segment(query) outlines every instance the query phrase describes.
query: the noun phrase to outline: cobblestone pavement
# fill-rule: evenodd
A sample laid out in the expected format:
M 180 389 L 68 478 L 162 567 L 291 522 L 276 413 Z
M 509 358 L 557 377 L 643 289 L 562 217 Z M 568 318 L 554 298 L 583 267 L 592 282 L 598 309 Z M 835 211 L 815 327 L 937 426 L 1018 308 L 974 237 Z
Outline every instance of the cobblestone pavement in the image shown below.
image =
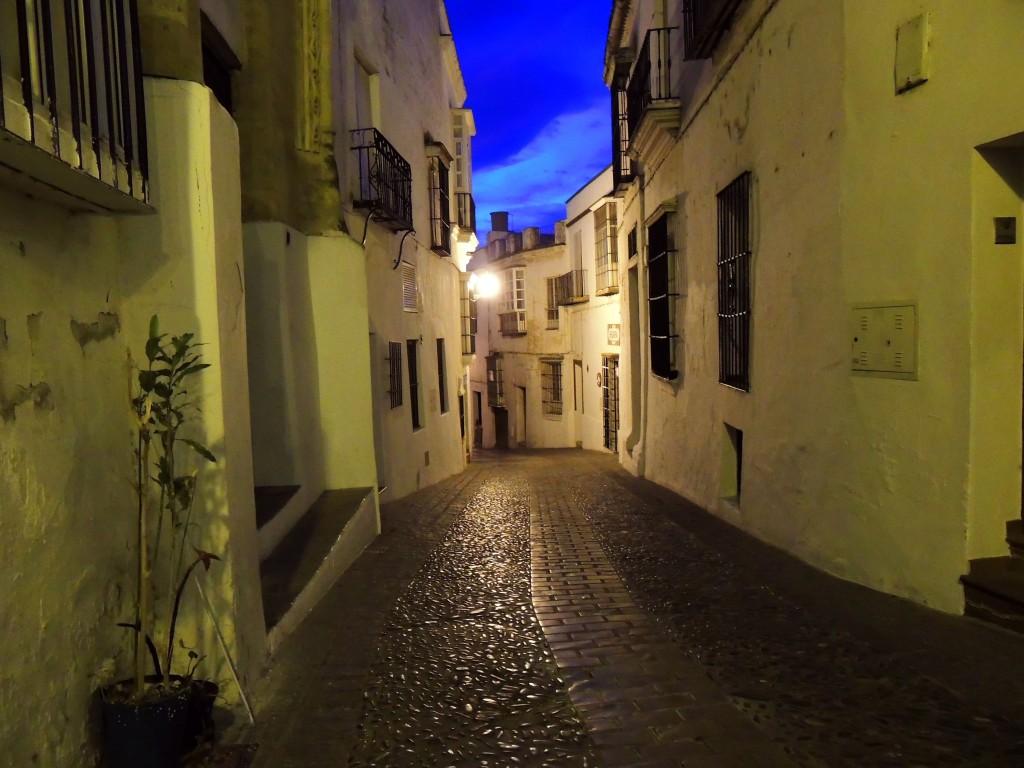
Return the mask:
M 384 533 L 346 574 L 278 653 L 257 692 L 256 768 L 371 766 L 688 766 L 692 768 L 899 766 L 1024 766 L 1021 730 L 1024 701 L 1017 688 L 1024 668 L 1024 638 L 962 618 L 947 616 L 825 576 L 731 528 L 661 488 L 626 475 L 609 456 L 579 451 L 488 454 L 462 474 L 383 508 Z

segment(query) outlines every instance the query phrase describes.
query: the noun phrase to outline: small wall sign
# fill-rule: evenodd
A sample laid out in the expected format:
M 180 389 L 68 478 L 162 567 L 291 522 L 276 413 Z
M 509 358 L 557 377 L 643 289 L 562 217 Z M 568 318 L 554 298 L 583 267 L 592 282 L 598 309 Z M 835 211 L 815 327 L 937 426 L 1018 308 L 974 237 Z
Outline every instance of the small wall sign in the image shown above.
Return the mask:
M 621 324 L 608 324 L 607 329 L 607 344 L 614 346 L 619 346 L 621 337 Z

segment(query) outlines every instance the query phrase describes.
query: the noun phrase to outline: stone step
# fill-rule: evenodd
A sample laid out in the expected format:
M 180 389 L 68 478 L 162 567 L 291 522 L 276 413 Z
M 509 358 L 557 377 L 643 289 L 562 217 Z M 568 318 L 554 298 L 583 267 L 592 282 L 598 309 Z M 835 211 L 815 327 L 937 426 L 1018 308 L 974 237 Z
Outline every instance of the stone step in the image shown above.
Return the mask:
M 379 509 L 374 488 L 355 488 L 325 491 L 283 538 L 271 554 L 260 565 L 265 623 L 268 631 L 268 643 L 271 654 L 365 548 L 380 532 Z
M 992 622 L 1024 634 L 1024 558 L 1005 557 L 983 558 L 970 561 L 969 573 L 961 577 L 965 598 L 965 615 Z

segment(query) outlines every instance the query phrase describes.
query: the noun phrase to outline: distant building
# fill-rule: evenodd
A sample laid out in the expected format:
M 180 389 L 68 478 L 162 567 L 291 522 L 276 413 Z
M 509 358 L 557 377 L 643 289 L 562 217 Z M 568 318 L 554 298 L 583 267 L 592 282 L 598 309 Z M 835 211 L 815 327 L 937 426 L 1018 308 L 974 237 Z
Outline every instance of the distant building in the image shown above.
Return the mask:
M 613 95 L 614 184 L 620 200 L 619 245 L 624 258 L 623 355 L 621 458 L 625 466 L 696 501 L 715 514 L 841 577 L 955 613 L 965 607 L 959 579 L 973 562 L 977 582 L 1020 582 L 1005 566 L 1007 521 L 1012 540 L 1020 537 L 1022 356 L 1024 320 L 1021 235 L 1024 114 L 1020 79 L 1024 7 L 1012 4 L 812 2 L 805 0 L 614 0 L 604 73 Z
M 555 234 L 542 234 L 536 227 L 510 232 L 507 213 L 492 213 L 492 228 L 486 247 L 477 251 L 470 266 L 474 275 L 491 274 L 497 279 L 498 295 L 478 300 L 479 325 L 476 358 L 470 379 L 477 422 L 476 444 L 485 448 L 550 448 L 583 447 L 616 451 L 618 428 L 618 264 L 615 238 L 616 202 L 612 197 L 610 167 L 582 188 L 567 204 L 571 220 L 557 223 Z

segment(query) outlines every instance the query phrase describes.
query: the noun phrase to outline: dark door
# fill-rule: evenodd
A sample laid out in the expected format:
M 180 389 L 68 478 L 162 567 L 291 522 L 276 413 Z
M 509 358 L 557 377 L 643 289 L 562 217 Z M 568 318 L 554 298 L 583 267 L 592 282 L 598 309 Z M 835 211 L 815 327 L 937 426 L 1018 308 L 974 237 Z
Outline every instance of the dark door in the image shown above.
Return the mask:
M 618 366 L 619 360 L 618 355 L 607 355 L 602 357 L 602 396 L 604 439 L 604 446 L 611 451 L 618 453 L 619 405 Z

